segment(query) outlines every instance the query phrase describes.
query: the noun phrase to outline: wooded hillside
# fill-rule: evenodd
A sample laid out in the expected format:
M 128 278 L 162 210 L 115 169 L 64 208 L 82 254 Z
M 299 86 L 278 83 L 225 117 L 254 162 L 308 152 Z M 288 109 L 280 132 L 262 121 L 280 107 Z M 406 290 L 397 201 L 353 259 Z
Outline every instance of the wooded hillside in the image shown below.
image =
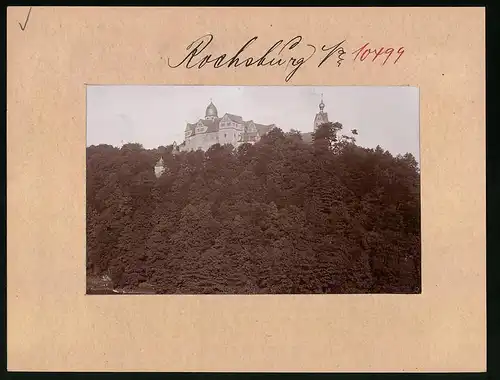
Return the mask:
M 127 144 L 120 149 L 107 145 L 87 147 L 87 270 L 89 274 L 109 273 L 116 287 L 134 289 L 149 283 L 160 293 L 202 294 L 208 293 L 420 293 L 420 176 L 417 163 L 411 154 L 395 157 L 381 148 L 369 149 L 358 147 L 353 140 L 338 141 L 342 126 L 336 122 L 319 127 L 311 145 L 303 142 L 298 132 L 284 133 L 276 128 L 254 145 L 246 144 L 238 148 L 216 145 L 206 152 L 199 151 L 172 155 L 170 146 L 147 151 L 140 144 Z M 157 180 L 153 168 L 161 155 L 167 171 Z

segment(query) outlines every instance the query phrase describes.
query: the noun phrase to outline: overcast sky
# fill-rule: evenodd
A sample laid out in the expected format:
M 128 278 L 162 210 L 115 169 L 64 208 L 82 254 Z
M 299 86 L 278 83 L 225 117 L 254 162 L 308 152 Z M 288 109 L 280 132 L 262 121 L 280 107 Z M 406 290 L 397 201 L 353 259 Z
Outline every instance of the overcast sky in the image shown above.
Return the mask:
M 419 160 L 419 93 L 416 87 L 367 87 L 361 86 L 341 87 L 287 86 L 142 86 L 140 85 L 87 86 L 87 145 L 108 144 L 118 146 L 122 142 L 137 142 L 148 148 L 182 142 L 186 123 L 193 123 L 202 118 L 211 99 L 217 108 L 220 118 L 225 112 L 242 116 L 244 120 L 251 120 L 263 124 L 274 124 L 286 131 L 297 129 L 303 132 L 312 132 L 314 119 L 322 95 L 330 121 L 342 123 L 345 133 L 357 128 L 357 145 L 373 148 L 378 145 L 394 154 L 410 152 Z

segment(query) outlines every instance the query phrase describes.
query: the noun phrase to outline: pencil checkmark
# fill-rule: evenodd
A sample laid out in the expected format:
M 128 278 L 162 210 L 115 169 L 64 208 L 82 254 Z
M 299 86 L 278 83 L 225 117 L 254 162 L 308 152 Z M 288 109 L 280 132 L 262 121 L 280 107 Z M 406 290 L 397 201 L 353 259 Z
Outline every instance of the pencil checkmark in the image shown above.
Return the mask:
M 22 31 L 24 31 L 26 27 L 29 20 L 30 15 L 32 8 L 31 6 L 29 9 L 29 11 L 27 17 L 25 21 L 24 26 L 20 23 L 18 23 Z

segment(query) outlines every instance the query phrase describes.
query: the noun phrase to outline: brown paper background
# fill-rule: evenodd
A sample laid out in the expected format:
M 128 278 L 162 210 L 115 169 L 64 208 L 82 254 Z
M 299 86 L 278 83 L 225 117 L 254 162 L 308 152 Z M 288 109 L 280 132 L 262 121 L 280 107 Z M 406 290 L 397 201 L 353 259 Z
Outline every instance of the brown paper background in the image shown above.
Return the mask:
M 8 213 L 8 366 L 9 370 L 225 371 L 483 371 L 486 365 L 485 262 L 485 69 L 484 10 L 480 8 L 352 8 L 336 9 L 98 8 L 34 7 L 25 31 L 21 31 L 29 7 L 9 7 L 7 21 L 8 81 L 7 85 Z M 301 34 L 307 43 L 330 44 L 347 38 L 348 55 L 340 69 L 332 62 L 320 69 L 310 61 L 296 74 L 290 85 L 410 85 L 420 87 L 423 289 L 422 295 L 206 296 L 85 296 L 85 84 L 149 84 L 284 85 L 284 71 L 275 68 L 202 70 L 170 69 L 160 56 L 180 59 L 188 43 L 209 31 L 216 36 L 210 51 L 233 53 L 256 34 L 263 52 L 277 40 Z M 404 46 L 406 51 L 398 64 L 353 64 L 350 53 L 368 40 L 374 46 Z

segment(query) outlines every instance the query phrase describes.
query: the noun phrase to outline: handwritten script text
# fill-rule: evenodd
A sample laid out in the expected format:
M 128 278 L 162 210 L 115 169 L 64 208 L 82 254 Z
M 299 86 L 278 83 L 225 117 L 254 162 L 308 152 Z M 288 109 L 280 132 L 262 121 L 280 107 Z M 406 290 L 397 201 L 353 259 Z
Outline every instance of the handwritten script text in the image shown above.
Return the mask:
M 318 68 L 327 67 L 340 67 L 344 60 L 347 48 L 345 39 L 331 44 L 315 45 L 305 42 L 303 37 L 299 35 L 295 36 L 287 41 L 280 39 L 271 45 L 267 45 L 265 50 L 255 55 L 258 36 L 252 37 L 237 50 L 231 53 L 215 53 L 210 50 L 215 37 L 211 34 L 206 34 L 194 40 L 186 47 L 187 53 L 180 59 L 174 60 L 169 57 L 167 62 L 170 68 L 176 68 L 183 67 L 189 69 L 201 69 L 205 67 L 211 67 L 215 69 L 227 68 L 272 67 L 280 67 L 285 69 L 285 82 L 289 82 L 306 63 L 313 60 Z M 389 62 L 396 64 L 404 53 L 404 47 L 371 47 L 370 43 L 366 43 L 352 52 L 354 62 L 379 62 L 383 66 Z M 326 65 L 327 62 L 334 62 L 331 66 Z
M 223 68 L 228 68 L 249 67 L 253 66 L 258 67 L 274 66 L 283 67 L 287 73 L 285 77 L 285 82 L 289 82 L 297 72 L 307 62 L 319 51 L 320 57 L 317 67 L 321 67 L 333 56 L 337 67 L 339 67 L 344 59 L 342 55 L 346 54 L 344 47 L 345 40 L 331 45 L 332 46 L 323 45 L 319 50 L 314 45 L 303 42 L 303 37 L 299 35 L 292 38 L 286 42 L 282 38 L 269 47 L 264 53 L 255 55 L 249 54 L 250 48 L 258 39 L 257 35 L 250 39 L 237 51 L 233 54 L 224 53 L 218 54 L 204 52 L 210 45 L 214 39 L 213 34 L 207 34 L 195 40 L 188 45 L 186 49 L 189 52 L 177 63 L 171 63 L 171 59 L 168 57 L 168 65 L 172 68 L 177 68 L 182 66 L 188 69 L 200 69 L 207 65 L 216 69 Z

